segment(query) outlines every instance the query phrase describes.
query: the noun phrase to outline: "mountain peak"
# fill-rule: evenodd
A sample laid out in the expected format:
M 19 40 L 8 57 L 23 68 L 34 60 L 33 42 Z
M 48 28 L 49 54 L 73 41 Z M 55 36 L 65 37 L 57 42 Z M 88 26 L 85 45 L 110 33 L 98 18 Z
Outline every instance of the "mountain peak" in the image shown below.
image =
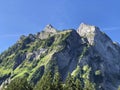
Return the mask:
M 54 28 L 53 27 L 51 24 L 47 24 L 46 27 L 50 28 Z
M 56 33 L 57 32 L 55 28 L 50 24 L 46 25 L 46 27 L 44 29 L 45 32 L 54 33 Z
M 77 30 L 77 31 L 81 37 L 87 38 L 89 42 L 91 45 L 95 43 L 94 42 L 95 36 L 99 34 L 100 32 L 99 28 L 95 26 L 86 24 L 85 23 L 81 23 L 78 29 Z
M 97 32 L 99 28 L 95 26 L 86 24 L 85 23 L 81 23 L 77 31 L 80 35 L 84 37 L 86 34 L 93 33 L 94 32 L 95 34 L 96 30 Z

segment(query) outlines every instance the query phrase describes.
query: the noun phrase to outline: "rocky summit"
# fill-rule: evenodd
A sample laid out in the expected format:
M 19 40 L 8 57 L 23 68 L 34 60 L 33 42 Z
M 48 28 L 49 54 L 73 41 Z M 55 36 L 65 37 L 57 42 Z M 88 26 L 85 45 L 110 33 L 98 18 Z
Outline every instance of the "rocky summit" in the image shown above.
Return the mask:
M 10 82 L 16 78 L 21 77 L 27 77 L 27 81 L 31 82 L 35 84 L 39 81 L 44 74 L 46 72 L 50 71 L 54 72 L 58 71 L 60 73 L 62 81 L 64 82 L 69 72 L 73 77 L 79 77 L 80 80 L 83 81 L 83 87 L 84 85 L 84 80 L 88 78 L 91 82 L 95 84 L 95 86 L 96 90 L 117 90 L 117 89 L 120 84 L 120 46 L 119 44 L 114 42 L 103 32 L 97 27 L 95 26 L 89 25 L 82 23 L 78 29 L 76 30 L 72 29 L 68 30 L 57 30 L 51 25 L 50 24 L 45 27 L 43 31 L 39 32 L 36 34 L 30 34 L 27 36 L 21 36 L 19 40 L 12 46 L 7 50 L 0 54 L 0 82 L 1 88 L 5 85 L 9 84 Z

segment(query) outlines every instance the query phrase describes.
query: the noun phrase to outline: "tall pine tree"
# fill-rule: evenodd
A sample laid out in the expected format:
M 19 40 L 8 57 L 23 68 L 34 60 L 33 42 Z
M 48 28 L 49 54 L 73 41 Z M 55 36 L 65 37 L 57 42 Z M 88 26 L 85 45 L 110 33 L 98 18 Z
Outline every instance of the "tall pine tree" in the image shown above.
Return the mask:
M 8 87 L 2 90 L 32 90 L 32 88 L 30 84 L 29 85 L 26 78 L 17 78 L 11 81 L 11 83 L 7 86 Z
M 52 90 L 62 90 L 62 85 L 61 78 L 59 72 L 56 72 L 54 76 L 53 83 L 53 85 L 52 88 L 53 86 Z
M 77 78 L 75 82 L 75 86 L 76 86 L 75 90 L 84 90 L 82 88 L 82 84 L 80 80 Z
M 84 89 L 82 90 L 95 90 L 95 84 L 90 82 L 87 78 L 84 83 L 86 83 L 84 85 Z
M 65 82 L 64 89 L 65 90 L 75 90 L 75 83 L 73 78 L 69 72 Z
M 52 90 L 52 76 L 51 72 L 47 72 L 49 73 L 45 73 L 41 79 L 37 84 L 34 89 L 35 90 Z

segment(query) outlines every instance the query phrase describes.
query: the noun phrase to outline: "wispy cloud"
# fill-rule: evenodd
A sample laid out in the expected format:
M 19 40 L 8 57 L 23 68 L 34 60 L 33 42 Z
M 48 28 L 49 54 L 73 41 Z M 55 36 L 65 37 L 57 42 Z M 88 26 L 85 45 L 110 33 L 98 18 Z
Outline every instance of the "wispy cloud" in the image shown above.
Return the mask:
M 5 38 L 18 37 L 22 35 L 23 34 L 0 34 L 0 38 Z
M 102 28 L 102 30 L 107 31 L 109 31 L 120 30 L 120 27 L 108 27 L 106 28 Z

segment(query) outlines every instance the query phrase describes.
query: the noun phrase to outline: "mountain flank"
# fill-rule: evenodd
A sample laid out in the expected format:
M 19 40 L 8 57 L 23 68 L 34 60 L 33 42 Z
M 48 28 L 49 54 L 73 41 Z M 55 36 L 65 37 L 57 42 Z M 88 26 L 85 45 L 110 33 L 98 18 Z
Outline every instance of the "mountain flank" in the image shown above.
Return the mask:
M 69 73 L 72 77 L 77 78 L 81 81 L 83 87 L 85 84 L 86 79 L 90 81 L 91 83 L 95 84 L 95 89 L 98 90 L 117 90 L 117 89 L 120 84 L 120 46 L 118 43 L 114 43 L 105 33 L 101 31 L 98 27 L 82 23 L 78 28 L 77 30 L 72 29 L 68 30 L 60 30 L 60 31 L 56 29 L 51 25 L 50 24 L 45 27 L 43 31 L 39 32 L 36 34 L 30 34 L 27 36 L 22 35 L 18 41 L 12 46 L 7 50 L 0 54 L 0 82 L 1 88 L 10 84 L 10 82 L 11 82 L 17 78 L 21 77 L 22 78 L 26 78 L 28 82 L 33 84 L 33 86 L 35 85 L 44 77 L 45 73 L 51 71 L 53 76 L 54 76 L 56 72 L 59 72 L 61 77 L 61 81 L 64 83 Z

